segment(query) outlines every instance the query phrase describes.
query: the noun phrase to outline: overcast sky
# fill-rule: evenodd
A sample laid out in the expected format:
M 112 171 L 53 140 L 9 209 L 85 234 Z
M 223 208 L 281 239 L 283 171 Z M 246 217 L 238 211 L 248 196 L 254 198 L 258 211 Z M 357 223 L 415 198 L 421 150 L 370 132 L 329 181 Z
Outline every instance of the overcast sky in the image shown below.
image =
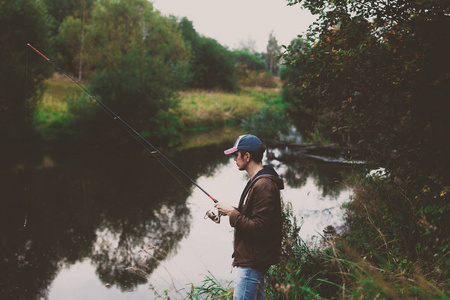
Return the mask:
M 221 44 L 228 47 L 231 50 L 239 47 L 241 42 L 248 44 L 249 39 L 255 43 L 256 51 L 265 52 L 269 36 L 272 31 L 275 36 L 279 45 L 288 45 L 297 35 L 306 33 L 307 28 L 314 21 L 314 17 L 307 10 L 301 10 L 298 5 L 292 6 L 286 6 L 286 0 L 150 0 L 156 9 L 160 11 L 163 15 L 174 15 L 178 17 L 186 17 L 193 22 L 194 27 L 198 33 L 204 36 L 216 39 Z

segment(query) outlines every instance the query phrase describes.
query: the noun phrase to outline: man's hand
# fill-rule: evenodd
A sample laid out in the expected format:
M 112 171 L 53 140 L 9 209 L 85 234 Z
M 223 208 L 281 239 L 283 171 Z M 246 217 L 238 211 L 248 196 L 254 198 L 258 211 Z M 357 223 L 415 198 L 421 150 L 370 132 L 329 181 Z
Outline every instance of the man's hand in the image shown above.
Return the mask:
M 225 215 L 228 216 L 235 210 L 237 210 L 234 207 L 227 203 L 221 202 L 219 202 L 215 204 L 215 206 L 218 210 L 218 211 L 221 215 Z

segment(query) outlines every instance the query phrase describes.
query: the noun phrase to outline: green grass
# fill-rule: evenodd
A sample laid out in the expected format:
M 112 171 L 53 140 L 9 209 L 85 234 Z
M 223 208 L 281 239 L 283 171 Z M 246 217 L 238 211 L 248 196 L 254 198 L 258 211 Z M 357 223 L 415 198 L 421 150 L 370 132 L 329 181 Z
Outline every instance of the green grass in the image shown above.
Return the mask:
M 214 128 L 206 130 L 193 132 L 188 132 L 184 134 L 177 148 L 179 150 L 184 150 L 194 148 L 202 147 L 214 144 L 221 144 L 225 142 L 230 142 L 235 140 L 238 135 L 244 134 L 239 126 L 226 126 L 222 128 Z
M 206 127 L 216 127 L 228 124 L 234 124 L 250 116 L 254 113 L 260 111 L 262 107 L 268 103 L 277 103 L 278 106 L 280 101 L 276 102 L 279 97 L 279 92 L 274 89 L 261 90 L 256 89 L 248 91 L 243 91 L 239 93 L 231 93 L 204 91 L 199 90 L 180 93 L 182 97 L 180 103 L 177 113 L 183 122 L 186 128 L 190 130 L 202 129 Z
M 233 292 L 234 288 L 230 287 L 231 283 L 225 286 L 218 281 L 210 271 L 209 273 L 203 281 L 203 284 L 199 287 L 191 286 L 191 291 L 187 295 L 186 299 L 201 299 L 222 300 L 227 300 L 233 298 Z
M 44 82 L 45 87 L 45 91 L 41 100 L 37 105 L 36 111 L 34 113 L 34 120 L 37 131 L 44 136 L 53 136 L 58 135 L 58 133 L 65 130 L 73 121 L 73 117 L 69 111 L 68 112 L 67 100 L 78 95 L 81 91 L 79 88 L 66 78 L 60 75 L 55 74 L 52 78 L 48 79 Z

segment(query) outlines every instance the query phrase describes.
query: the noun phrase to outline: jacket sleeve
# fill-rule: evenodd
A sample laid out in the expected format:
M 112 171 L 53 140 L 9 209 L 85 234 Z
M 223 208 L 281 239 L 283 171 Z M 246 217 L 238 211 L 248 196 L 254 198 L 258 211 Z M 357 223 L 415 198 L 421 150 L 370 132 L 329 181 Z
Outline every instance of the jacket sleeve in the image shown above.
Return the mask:
M 274 219 L 274 214 L 277 210 L 276 207 L 279 200 L 279 192 L 278 188 L 274 182 L 267 178 L 261 178 L 256 182 L 252 189 L 247 205 L 252 205 L 251 214 L 249 215 L 245 215 L 238 211 L 234 211 L 230 216 L 230 225 L 236 229 L 238 229 L 244 233 L 255 235 L 263 235 L 272 224 Z

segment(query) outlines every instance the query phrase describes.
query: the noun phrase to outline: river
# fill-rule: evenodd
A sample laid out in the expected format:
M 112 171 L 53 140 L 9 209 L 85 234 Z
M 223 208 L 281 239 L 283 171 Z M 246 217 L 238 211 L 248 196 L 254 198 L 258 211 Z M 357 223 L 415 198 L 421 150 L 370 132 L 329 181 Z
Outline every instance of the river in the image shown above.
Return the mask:
M 84 150 L 79 147 L 65 147 L 28 154 L 30 163 L 26 164 L 15 158 L 2 160 L 1 218 L 0 299 L 152 299 L 167 292 L 172 298 L 183 298 L 190 289 L 190 283 L 201 285 L 206 276 L 214 277 L 225 286 L 234 278 L 231 271 L 232 231 L 227 218 L 223 216 L 219 225 L 205 218 L 205 212 L 214 206 L 209 198 L 156 153 L 151 153 L 133 144 L 128 147 Z M 344 164 L 330 163 L 303 157 L 283 161 L 284 150 L 270 149 L 278 159 L 264 160 L 276 168 L 285 181 L 285 188 L 282 192 L 283 203 L 291 205 L 298 222 L 302 225 L 300 233 L 304 241 L 315 241 L 327 225 L 342 226 L 344 212 L 341 205 L 351 199 L 352 187 L 343 183 L 355 167 Z M 223 155 L 223 150 L 230 147 L 234 141 L 229 140 L 218 144 L 164 153 L 180 168 L 216 199 L 236 205 L 247 180 L 246 173 L 238 171 L 232 157 Z

